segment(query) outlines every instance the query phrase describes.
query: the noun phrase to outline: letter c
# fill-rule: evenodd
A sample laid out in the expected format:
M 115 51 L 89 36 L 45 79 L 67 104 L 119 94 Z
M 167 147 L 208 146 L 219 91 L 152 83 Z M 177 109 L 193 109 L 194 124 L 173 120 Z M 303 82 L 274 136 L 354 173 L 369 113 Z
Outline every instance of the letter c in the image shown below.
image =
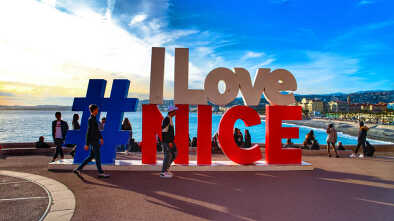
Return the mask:
M 260 124 L 261 122 L 260 116 L 258 114 L 255 110 L 249 107 L 245 106 L 235 106 L 226 111 L 221 120 L 219 126 L 218 140 L 221 148 L 227 157 L 231 160 L 239 164 L 243 164 L 245 165 L 254 163 L 262 158 L 262 154 L 258 145 L 254 145 L 252 148 L 242 149 L 235 143 L 233 135 L 233 130 L 235 122 L 239 119 L 243 120 L 246 126 L 252 126 Z

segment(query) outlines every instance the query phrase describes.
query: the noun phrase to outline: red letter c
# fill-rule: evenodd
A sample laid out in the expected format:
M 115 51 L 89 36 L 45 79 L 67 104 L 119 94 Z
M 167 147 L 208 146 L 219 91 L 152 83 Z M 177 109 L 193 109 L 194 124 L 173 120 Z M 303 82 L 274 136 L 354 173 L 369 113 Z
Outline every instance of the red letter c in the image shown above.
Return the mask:
M 218 140 L 221 147 L 226 156 L 231 160 L 239 164 L 252 164 L 261 159 L 262 159 L 262 154 L 258 145 L 254 145 L 252 148 L 242 149 L 235 143 L 233 135 L 233 130 L 235 122 L 239 119 L 243 120 L 246 126 L 252 126 L 260 124 L 261 120 L 257 112 L 253 109 L 249 107 L 245 106 L 235 106 L 226 111 L 221 120 L 219 126 Z

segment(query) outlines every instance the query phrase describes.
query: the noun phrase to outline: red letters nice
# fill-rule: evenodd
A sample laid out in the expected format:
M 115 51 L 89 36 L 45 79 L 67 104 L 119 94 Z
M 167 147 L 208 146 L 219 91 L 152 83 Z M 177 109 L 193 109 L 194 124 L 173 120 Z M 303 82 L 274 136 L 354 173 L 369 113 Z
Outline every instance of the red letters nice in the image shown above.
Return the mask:
M 293 93 L 280 93 L 284 91 L 295 91 L 297 87 L 296 79 L 289 71 L 282 69 L 272 70 L 264 68 L 258 69 L 253 83 L 249 72 L 243 68 L 236 68 L 232 70 L 222 67 L 216 68 L 209 72 L 205 80 L 203 90 L 194 90 L 188 89 L 188 75 L 189 53 L 187 48 L 176 48 L 175 53 L 174 86 L 174 102 L 179 109 L 176 117 L 175 140 L 179 155 L 174 163 L 187 165 L 189 161 L 189 104 L 198 105 L 197 158 L 197 165 L 211 165 L 212 107 L 208 105 L 208 101 L 217 105 L 226 105 L 236 98 L 240 89 L 245 106 L 234 106 L 224 113 L 219 124 L 218 135 L 219 144 L 226 156 L 231 160 L 239 164 L 252 164 L 264 158 L 258 144 L 248 149 L 241 149 L 235 142 L 233 138 L 233 130 L 235 122 L 239 119 L 243 121 L 246 126 L 253 126 L 261 123 L 260 117 L 256 111 L 248 106 L 255 106 L 259 104 L 260 98 L 263 93 L 269 103 L 266 107 L 266 132 L 265 159 L 268 164 L 301 164 L 301 150 L 288 148 L 282 150 L 281 138 L 298 138 L 299 132 L 297 127 L 282 127 L 282 120 L 301 120 L 301 106 L 287 106 L 296 102 Z M 143 105 L 142 110 L 142 164 L 156 164 L 156 136 L 161 137 L 161 123 L 163 118 L 156 104 L 163 104 L 164 67 L 165 53 L 165 48 L 152 48 L 150 88 L 150 104 Z M 218 88 L 219 81 L 224 81 L 226 88 L 222 94 Z

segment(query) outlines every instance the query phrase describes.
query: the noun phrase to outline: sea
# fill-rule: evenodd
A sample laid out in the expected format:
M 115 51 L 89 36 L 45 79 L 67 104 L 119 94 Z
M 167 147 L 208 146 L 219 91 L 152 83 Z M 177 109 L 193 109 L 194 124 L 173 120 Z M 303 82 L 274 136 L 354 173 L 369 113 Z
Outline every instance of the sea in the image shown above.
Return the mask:
M 33 142 L 37 141 L 40 136 L 44 136 L 46 142 L 52 142 L 51 131 L 51 122 L 55 120 L 54 111 L 28 110 L 0 110 L 0 143 L 8 143 Z M 235 125 L 235 127 L 240 128 L 243 134 L 245 129 L 248 129 L 251 135 L 253 143 L 265 143 L 265 120 L 259 125 L 250 127 L 246 127 L 242 121 L 238 120 Z M 324 129 L 320 129 L 293 125 L 288 125 L 284 124 L 283 127 L 299 127 L 299 139 L 292 139 L 293 143 L 302 143 L 306 135 L 310 130 L 314 130 L 315 136 L 320 144 L 326 144 L 326 134 Z M 142 131 L 142 112 L 128 112 L 123 115 L 130 120 L 133 130 L 133 136 L 137 141 L 141 141 Z M 197 113 L 190 113 L 189 120 L 189 135 L 192 138 L 197 136 Z M 338 141 L 340 141 L 346 145 L 357 144 L 357 138 L 353 136 L 348 135 L 338 132 Z M 212 114 L 212 135 L 217 132 L 218 127 L 222 114 Z M 71 129 L 72 116 L 75 113 L 79 114 L 81 119 L 82 112 L 62 111 L 62 119 L 68 122 Z M 370 143 L 379 144 L 385 144 L 388 142 L 373 140 L 369 140 Z M 107 114 L 102 112 L 100 118 Z M 282 140 L 285 144 L 285 139 Z

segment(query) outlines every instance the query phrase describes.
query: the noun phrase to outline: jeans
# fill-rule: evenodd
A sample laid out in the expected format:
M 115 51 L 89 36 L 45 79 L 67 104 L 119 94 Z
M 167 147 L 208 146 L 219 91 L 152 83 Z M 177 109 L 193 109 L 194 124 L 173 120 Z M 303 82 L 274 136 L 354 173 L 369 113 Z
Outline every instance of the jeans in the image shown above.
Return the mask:
M 173 146 L 172 148 L 169 147 L 169 143 L 164 143 L 164 142 L 162 143 L 164 154 L 164 158 L 163 162 L 162 171 L 160 172 L 166 172 L 168 170 L 172 163 L 176 158 L 176 154 L 177 150 L 175 144 L 173 143 L 172 142 Z
M 359 139 L 358 142 L 355 152 L 356 155 L 358 151 L 360 146 L 362 146 L 363 150 L 363 154 L 365 155 L 366 151 L 366 139 Z
M 64 156 L 63 150 L 62 148 L 63 140 L 58 138 L 55 139 L 56 151 L 53 157 L 53 161 L 54 160 L 58 157 L 59 153 L 60 155 L 63 160 Z
M 96 161 L 96 165 L 99 173 L 103 173 L 103 171 L 101 166 L 100 149 L 100 145 L 98 144 L 94 144 L 96 145 L 89 145 L 90 151 L 89 155 L 77 169 L 78 170 L 82 170 L 85 165 L 92 161 L 93 157 Z

